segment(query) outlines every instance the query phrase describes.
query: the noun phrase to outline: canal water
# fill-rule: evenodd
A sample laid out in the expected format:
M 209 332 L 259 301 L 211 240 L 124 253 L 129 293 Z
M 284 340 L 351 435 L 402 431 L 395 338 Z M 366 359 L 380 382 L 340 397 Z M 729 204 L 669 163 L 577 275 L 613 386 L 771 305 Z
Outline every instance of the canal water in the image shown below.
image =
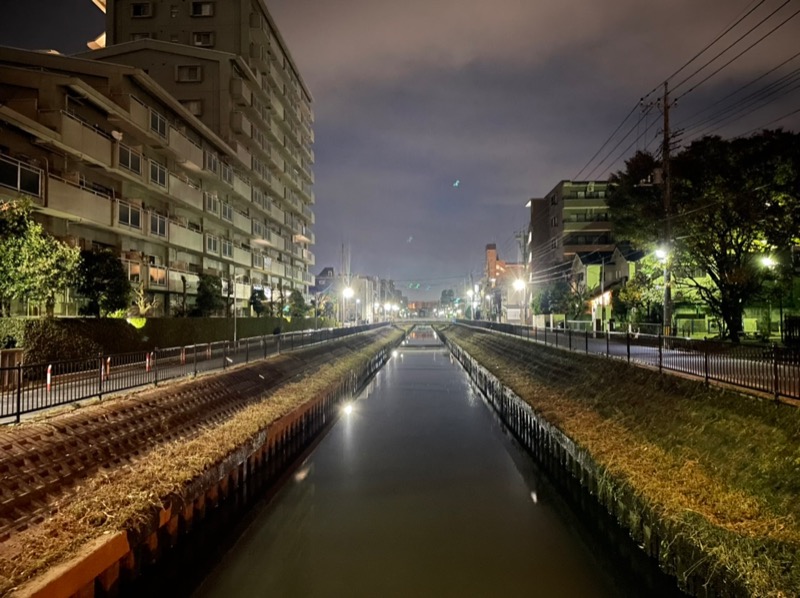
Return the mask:
M 619 548 L 627 539 L 606 522 L 598 529 L 589 518 L 570 509 L 567 501 L 509 436 L 459 366 L 427 328 L 410 337 L 357 398 L 278 493 L 248 520 L 235 543 L 221 556 L 193 594 L 198 597 L 255 597 L 534 596 L 551 597 L 679 596 L 674 584 L 632 547 Z

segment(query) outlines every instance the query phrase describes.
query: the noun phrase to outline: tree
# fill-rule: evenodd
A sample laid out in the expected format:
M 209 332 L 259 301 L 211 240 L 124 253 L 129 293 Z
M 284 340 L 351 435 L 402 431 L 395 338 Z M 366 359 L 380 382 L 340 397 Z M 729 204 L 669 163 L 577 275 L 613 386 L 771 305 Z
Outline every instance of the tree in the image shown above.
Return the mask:
M 626 282 L 615 297 L 627 314 L 627 318 L 630 323 L 639 323 L 648 320 L 650 313 L 661 313 L 663 309 L 663 285 L 661 265 L 650 256 L 642 259 L 635 275 Z
M 249 303 L 251 307 L 256 314 L 257 317 L 261 317 L 265 310 L 266 297 L 264 291 L 261 289 L 257 289 L 252 291 Z
M 455 297 L 453 289 L 446 289 L 442 291 L 440 299 L 440 305 L 445 308 L 451 305 L 454 301 Z
M 131 309 L 131 315 L 141 317 L 147 317 L 150 312 L 158 307 L 160 303 L 159 299 L 145 292 L 144 284 L 140 283 L 133 288 L 133 305 Z
M 279 279 L 276 289 L 273 290 L 273 301 L 277 308 L 277 313 L 275 314 L 279 317 L 284 317 L 284 310 L 286 306 L 286 299 L 283 287 L 282 279 Z
M 60 242 L 45 232 L 42 226 L 32 219 L 32 205 L 28 199 L 0 204 L 0 315 L 10 315 L 10 305 L 13 300 L 25 300 L 44 304 L 48 316 L 53 316 L 56 295 L 67 288 L 74 277 L 79 260 L 79 251 Z
M 81 250 L 81 261 L 78 269 L 77 286 L 77 293 L 87 301 L 79 310 L 81 314 L 99 317 L 103 317 L 111 312 L 128 308 L 131 291 L 131 286 L 126 273 L 120 260 L 111 250 Z
M 765 254 L 797 242 L 800 226 L 800 135 L 780 131 L 765 131 L 752 137 L 726 140 L 716 137 L 706 137 L 694 142 L 676 156 L 672 165 L 671 266 L 679 281 L 698 294 L 711 312 L 723 321 L 725 335 L 738 343 L 744 306 L 759 295 L 766 274 L 758 259 Z M 644 247 L 655 248 L 664 219 L 663 204 L 659 210 L 660 187 L 649 185 L 657 176 L 655 159 L 644 154 L 638 154 L 626 163 L 626 170 L 614 175 L 608 202 L 618 239 L 636 240 Z
M 290 316 L 293 318 L 301 318 L 305 317 L 309 309 L 301 292 L 297 289 L 293 289 L 290 294 L 289 299 L 289 304 Z
M 217 313 L 226 306 L 222 296 L 222 283 L 220 277 L 211 275 L 201 274 L 199 278 L 195 307 L 191 315 L 202 317 L 208 317 Z

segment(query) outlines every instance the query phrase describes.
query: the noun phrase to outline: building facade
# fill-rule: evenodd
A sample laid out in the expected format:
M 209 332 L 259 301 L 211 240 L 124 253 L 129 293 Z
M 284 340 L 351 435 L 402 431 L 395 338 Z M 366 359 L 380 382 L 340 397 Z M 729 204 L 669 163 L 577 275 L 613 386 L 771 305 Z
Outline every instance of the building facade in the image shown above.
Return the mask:
M 230 295 L 236 297 L 240 313 L 246 312 L 252 287 L 260 287 L 307 288 L 306 269 L 294 268 L 293 247 L 276 231 L 286 226 L 287 215 L 276 202 L 262 201 L 253 183 L 258 177 L 243 157 L 140 69 L 20 50 L 0 49 L 0 124 L 0 195 L 11 198 L 26 194 L 34 200 L 36 216 L 50 233 L 71 245 L 85 249 L 108 248 L 120 256 L 131 283 L 161 297 L 161 314 L 169 313 L 179 297 L 195 295 L 200 274 L 219 275 L 228 289 L 228 281 L 237 281 Z M 73 315 L 78 311 L 74 298 L 67 296 L 60 302 L 57 313 Z

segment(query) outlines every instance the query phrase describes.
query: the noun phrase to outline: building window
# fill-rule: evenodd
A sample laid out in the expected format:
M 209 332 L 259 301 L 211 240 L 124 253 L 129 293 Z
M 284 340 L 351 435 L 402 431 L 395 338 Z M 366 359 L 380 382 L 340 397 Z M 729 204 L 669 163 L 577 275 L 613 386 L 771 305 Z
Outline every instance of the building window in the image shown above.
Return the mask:
M 166 238 L 167 221 L 165 217 L 161 215 L 151 211 L 150 220 L 150 231 L 151 235 L 158 236 L 164 238 Z
M 222 256 L 228 258 L 233 258 L 233 247 L 231 241 L 227 240 L 222 240 L 221 244 L 222 252 Z
M 165 166 L 153 160 L 150 160 L 150 182 L 161 187 L 166 188 L 167 184 L 167 170 Z
M 155 286 L 167 286 L 167 269 L 161 266 L 149 265 L 148 268 L 150 285 Z
M 216 195 L 206 192 L 205 193 L 205 210 L 216 215 L 220 214 L 219 213 L 219 201 Z
M 223 181 L 231 185 L 233 184 L 233 175 L 232 170 L 228 164 L 222 163 L 221 166 L 221 177 Z
M 221 203 L 221 215 L 222 219 L 232 223 L 233 220 L 233 207 L 228 203 Z
M 218 173 L 219 165 L 219 161 L 216 155 L 211 152 L 206 151 L 204 154 L 204 168 L 209 171 L 214 173 Z
M 208 253 L 219 254 L 219 240 L 216 236 L 210 235 L 206 235 L 206 252 Z
M 118 207 L 118 220 L 119 224 L 141 230 L 141 208 L 123 202 L 119 202 Z
M 176 80 L 179 82 L 198 82 L 202 80 L 202 67 L 198 65 L 180 65 L 176 67 Z
M 252 227 L 253 235 L 257 237 L 264 237 L 264 224 L 258 221 L 254 220 L 252 222 Z
M 192 17 L 210 17 L 214 15 L 214 2 L 204 1 L 193 1 L 191 4 L 190 13 Z
M 203 107 L 202 100 L 181 100 L 181 104 L 194 116 L 201 116 L 203 112 Z
M 153 39 L 154 37 L 155 36 L 151 33 L 147 32 L 142 32 L 138 33 L 135 33 L 131 34 L 131 41 L 134 41 L 144 39 Z
M 193 45 L 203 47 L 214 47 L 214 32 L 194 32 L 192 35 Z
M 131 5 L 131 16 L 134 18 L 144 18 L 153 16 L 152 6 L 151 2 L 133 2 Z
M 167 138 L 167 120 L 162 115 L 155 111 L 151 110 L 150 113 L 150 127 L 152 131 L 156 133 L 163 138 Z
M 119 145 L 119 165 L 124 168 L 137 174 L 141 174 L 141 154 L 140 154 L 131 148 L 121 143 Z

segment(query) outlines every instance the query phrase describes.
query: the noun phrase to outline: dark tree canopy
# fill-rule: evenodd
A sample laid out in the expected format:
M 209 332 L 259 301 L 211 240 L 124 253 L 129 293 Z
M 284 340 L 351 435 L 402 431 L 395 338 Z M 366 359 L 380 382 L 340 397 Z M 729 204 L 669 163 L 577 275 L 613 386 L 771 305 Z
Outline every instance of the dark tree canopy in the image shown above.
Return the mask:
M 207 317 L 215 314 L 224 308 L 226 303 L 222 296 L 222 283 L 220 277 L 211 275 L 201 274 L 198 285 L 195 307 L 193 311 L 193 315 L 203 317 Z
M 99 317 L 107 315 L 111 312 L 128 308 L 131 292 L 131 286 L 124 268 L 118 256 L 109 250 L 83 250 L 81 254 L 81 262 L 79 268 L 77 290 L 78 295 L 84 298 L 86 302 L 80 309 L 81 314 Z
M 294 318 L 300 318 L 305 317 L 309 308 L 301 292 L 297 289 L 293 289 L 290 294 L 289 299 L 290 316 Z
M 729 140 L 708 136 L 692 143 L 675 157 L 672 165 L 671 240 L 671 265 L 679 284 L 685 284 L 699 294 L 712 313 L 721 318 L 731 339 L 738 341 L 745 304 L 760 294 L 766 273 L 759 260 L 766 254 L 787 250 L 800 236 L 800 135 L 781 131 L 766 131 L 751 137 Z M 648 184 L 658 177 L 656 161 L 650 156 L 639 153 L 626 163 L 626 170 L 614 175 L 608 201 L 618 239 L 635 241 L 640 247 L 652 249 L 661 241 L 664 222 L 662 187 Z

